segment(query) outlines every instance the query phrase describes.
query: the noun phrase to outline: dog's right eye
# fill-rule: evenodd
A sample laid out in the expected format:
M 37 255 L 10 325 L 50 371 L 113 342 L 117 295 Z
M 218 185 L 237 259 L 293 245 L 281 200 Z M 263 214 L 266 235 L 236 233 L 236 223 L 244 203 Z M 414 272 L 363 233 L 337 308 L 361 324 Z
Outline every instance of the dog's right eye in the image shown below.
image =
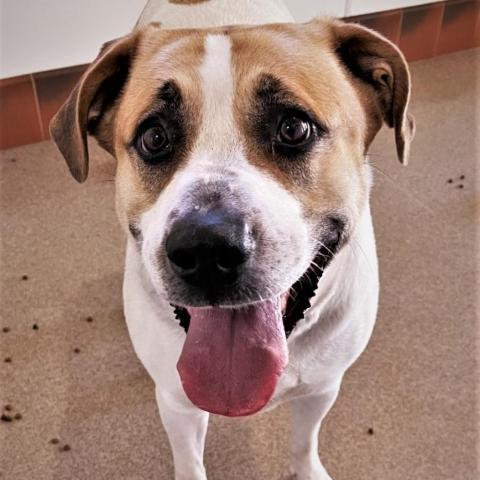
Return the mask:
M 151 125 L 142 128 L 137 138 L 136 147 L 139 154 L 144 161 L 151 164 L 155 164 L 164 159 L 172 153 L 172 145 L 167 130 L 159 123 Z

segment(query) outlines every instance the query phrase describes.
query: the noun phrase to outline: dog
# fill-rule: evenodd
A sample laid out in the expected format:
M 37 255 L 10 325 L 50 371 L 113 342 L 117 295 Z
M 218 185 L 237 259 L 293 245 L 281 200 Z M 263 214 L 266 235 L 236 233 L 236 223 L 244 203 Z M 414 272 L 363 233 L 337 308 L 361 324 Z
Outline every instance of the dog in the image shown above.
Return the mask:
M 96 138 L 99 144 L 116 158 L 116 209 L 127 238 L 123 299 L 126 321 L 135 351 L 155 383 L 159 410 L 173 453 L 176 480 L 206 480 L 203 453 L 209 413 L 238 417 L 272 409 L 283 401 L 291 404 L 290 474 L 298 480 L 330 480 L 317 452 L 320 423 L 336 400 L 344 373 L 367 346 L 376 320 L 379 286 L 376 250 L 369 203 L 372 175 L 366 154 L 383 123 L 394 130 L 398 160 L 406 165 L 414 132 L 414 120 L 409 114 L 410 76 L 403 54 L 389 40 L 362 26 L 322 17 L 305 24 L 288 23 L 289 15 L 280 0 L 235 2 L 237 21 L 228 16 L 225 0 L 159 2 L 159 9 L 145 12 L 133 33 L 106 44 L 51 122 L 50 131 L 74 178 L 81 183 L 88 177 L 88 134 Z M 237 25 L 224 26 L 225 19 Z M 163 24 L 147 22 L 155 18 Z

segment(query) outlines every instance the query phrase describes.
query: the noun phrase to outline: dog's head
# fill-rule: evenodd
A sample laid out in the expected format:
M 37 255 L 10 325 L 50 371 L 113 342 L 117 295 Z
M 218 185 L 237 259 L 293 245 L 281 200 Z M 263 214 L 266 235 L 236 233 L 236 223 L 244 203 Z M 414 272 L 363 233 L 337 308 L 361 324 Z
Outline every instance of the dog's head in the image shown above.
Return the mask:
M 410 90 L 409 74 L 404 58 L 392 43 L 366 28 L 333 20 L 316 20 L 304 25 L 288 24 L 203 30 L 163 30 L 155 24 L 106 45 L 52 122 L 51 132 L 75 178 L 82 183 L 88 174 L 87 133 L 92 135 L 117 158 L 116 193 L 118 215 L 126 233 L 134 238 L 151 281 L 159 295 L 166 297 L 171 304 L 186 308 L 190 317 L 221 317 L 227 311 L 237 312 L 249 311 L 249 318 L 276 316 L 279 310 L 288 315 L 287 295 L 291 288 L 303 275 L 324 269 L 329 258 L 347 241 L 368 201 L 370 181 L 364 155 L 383 122 L 394 129 L 398 158 L 405 165 L 414 123 L 407 114 Z

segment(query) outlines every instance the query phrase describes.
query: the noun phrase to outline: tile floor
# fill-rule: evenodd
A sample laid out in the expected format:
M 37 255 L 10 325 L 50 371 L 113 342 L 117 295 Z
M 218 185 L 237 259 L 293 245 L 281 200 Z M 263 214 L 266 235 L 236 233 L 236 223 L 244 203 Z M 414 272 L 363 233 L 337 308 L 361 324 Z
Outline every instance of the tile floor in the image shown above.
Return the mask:
M 371 150 L 377 178 L 372 197 L 380 261 L 382 288 L 378 323 L 371 343 L 359 362 L 347 373 L 339 399 L 324 424 L 320 445 L 324 462 L 336 480 L 478 480 L 478 466 L 478 367 L 479 189 L 479 50 L 469 50 L 412 64 L 414 90 L 412 110 L 417 119 L 418 131 L 409 168 L 402 168 L 395 160 L 392 133 L 384 129 Z M 0 423 L 0 479 L 5 480 L 116 479 L 143 480 L 172 478 L 172 462 L 166 438 L 157 415 L 152 383 L 133 354 L 122 315 L 121 292 L 123 240 L 115 219 L 113 203 L 112 166 L 106 155 L 94 148 L 92 177 L 84 186 L 74 183 L 53 144 L 46 142 L 1 152 L 0 166 L 0 408 L 11 404 L 11 414 L 21 413 L 22 419 Z M 212 419 L 207 441 L 206 464 L 210 480 L 277 480 L 286 473 L 286 442 L 289 412 L 287 406 L 271 413 L 241 420 Z

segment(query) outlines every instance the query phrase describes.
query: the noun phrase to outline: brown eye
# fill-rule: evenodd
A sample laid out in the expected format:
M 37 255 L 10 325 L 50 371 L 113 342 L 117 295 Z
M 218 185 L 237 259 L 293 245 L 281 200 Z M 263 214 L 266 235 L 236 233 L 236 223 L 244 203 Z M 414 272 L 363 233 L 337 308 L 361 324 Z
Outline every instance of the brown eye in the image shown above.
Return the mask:
M 296 146 L 300 145 L 306 142 L 310 139 L 312 132 L 312 127 L 311 123 L 296 116 L 288 116 L 283 118 L 279 126 L 277 137 L 277 141 L 287 145 Z
M 135 147 L 139 155 L 144 162 L 148 164 L 155 165 L 162 161 L 169 159 L 173 154 L 173 145 L 169 134 L 166 128 L 158 120 L 154 123 L 150 122 L 139 129 L 135 142 Z
M 169 140 L 166 132 L 164 128 L 160 125 L 156 125 L 149 128 L 145 130 L 141 136 L 141 148 L 146 155 L 153 156 L 164 153 L 168 149 L 169 145 Z

